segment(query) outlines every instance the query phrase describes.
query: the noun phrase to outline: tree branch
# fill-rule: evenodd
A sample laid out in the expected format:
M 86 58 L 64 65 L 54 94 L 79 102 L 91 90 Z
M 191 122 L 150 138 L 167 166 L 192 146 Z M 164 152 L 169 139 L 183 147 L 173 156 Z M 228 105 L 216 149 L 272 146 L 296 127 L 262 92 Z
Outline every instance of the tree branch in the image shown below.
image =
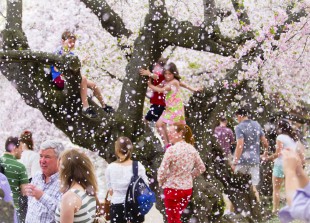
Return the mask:
M 118 38 L 122 38 L 124 36 L 128 38 L 132 33 L 131 31 L 126 28 L 121 18 L 118 14 L 114 12 L 105 0 L 81 0 L 86 6 L 86 7 L 90 8 L 92 12 L 96 15 L 101 23 L 102 27 L 108 31 L 111 35 Z

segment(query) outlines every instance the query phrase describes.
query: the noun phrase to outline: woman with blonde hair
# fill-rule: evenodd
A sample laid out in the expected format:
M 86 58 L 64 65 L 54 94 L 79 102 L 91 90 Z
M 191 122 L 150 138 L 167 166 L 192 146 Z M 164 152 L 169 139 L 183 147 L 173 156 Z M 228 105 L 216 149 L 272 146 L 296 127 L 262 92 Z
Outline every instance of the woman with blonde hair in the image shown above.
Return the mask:
M 125 201 L 127 189 L 130 183 L 131 179 L 133 175 L 133 162 L 131 157 L 133 150 L 133 145 L 130 139 L 123 136 L 119 137 L 115 143 L 115 154 L 117 159 L 114 163 L 109 164 L 106 170 L 106 181 L 107 187 L 111 196 L 112 194 L 110 213 L 111 223 L 127 223 L 127 220 L 125 216 Z M 138 175 L 148 184 L 145 167 L 138 161 Z M 135 216 L 133 212 L 133 219 L 129 219 L 131 223 L 140 223 L 144 221 L 144 215 L 139 215 Z
M 168 134 L 169 140 L 172 144 L 172 146 L 168 148 L 164 155 L 162 162 L 159 169 L 157 178 L 160 186 L 164 189 L 164 204 L 168 223 L 181 223 L 181 214 L 188 204 L 192 193 L 193 179 L 204 172 L 206 169 L 204 164 L 199 155 L 198 151 L 193 147 L 194 143 L 194 139 L 190 127 L 187 125 L 176 124 L 169 127 Z
M 75 149 L 70 149 L 72 150 L 67 150 L 62 153 L 59 160 L 59 169 L 61 186 L 60 190 L 63 194 L 60 204 L 56 210 L 56 214 L 55 216 L 56 222 L 65 223 L 70 223 L 87 222 L 91 223 L 94 221 L 96 212 L 96 203 L 97 181 L 95 175 L 94 168 L 91 161 L 86 154 L 79 151 Z

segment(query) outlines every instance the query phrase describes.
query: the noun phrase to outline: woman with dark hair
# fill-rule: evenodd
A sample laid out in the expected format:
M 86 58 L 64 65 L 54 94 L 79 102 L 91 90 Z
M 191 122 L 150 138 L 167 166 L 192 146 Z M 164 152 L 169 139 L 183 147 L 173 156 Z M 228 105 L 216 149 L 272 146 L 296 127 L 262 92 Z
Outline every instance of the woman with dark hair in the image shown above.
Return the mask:
M 94 168 L 91 161 L 86 154 L 79 151 L 75 149 L 70 149 L 72 150 L 67 150 L 62 153 L 59 159 L 59 175 L 61 186 L 60 190 L 63 194 L 60 204 L 56 210 L 55 217 L 57 223 L 77 223 L 82 222 L 89 223 L 93 223 L 95 218 L 96 210 L 96 194 L 98 189 L 97 184 Z
M 33 141 L 32 134 L 30 131 L 26 130 L 24 131 L 23 131 L 19 138 L 20 146 L 22 146 L 23 153 L 22 151 L 20 162 L 24 164 L 26 168 L 28 177 L 29 177 L 30 182 L 33 176 L 39 172 L 41 172 L 41 170 L 39 162 L 40 157 L 38 153 L 34 151 L 34 145 Z
M 204 164 L 199 155 L 198 151 L 193 146 L 194 140 L 190 126 L 178 124 L 169 127 L 168 136 L 172 146 L 166 151 L 159 169 L 157 178 L 160 186 L 164 189 L 164 204 L 168 223 L 181 223 L 181 214 L 188 204 L 192 193 L 193 179 L 204 172 L 206 169 Z
M 118 159 L 114 162 L 108 165 L 105 174 L 107 187 L 111 196 L 112 196 L 111 201 L 110 215 L 111 223 L 127 223 L 125 216 L 125 211 L 124 207 L 127 189 L 130 183 L 131 179 L 133 175 L 132 161 L 131 157 L 133 150 L 133 145 L 130 139 L 123 136 L 119 137 L 115 143 L 115 154 Z M 138 161 L 138 174 L 148 185 L 148 180 L 146 174 L 145 167 Z M 140 215 L 138 216 L 133 216 L 134 220 L 130 223 L 140 223 L 144 221 L 144 216 Z
M 275 153 L 267 158 L 269 160 L 273 160 L 274 164 L 272 176 L 273 190 L 273 206 L 272 211 L 275 215 L 279 210 L 280 196 L 280 190 L 284 180 L 283 164 L 281 152 L 285 149 L 289 148 L 297 151 L 297 146 L 298 138 L 292 127 L 288 121 L 284 119 L 283 119 L 279 121 L 277 128 L 278 135 L 276 139 L 276 149 Z M 301 152 L 302 154 L 302 151 L 298 151 Z

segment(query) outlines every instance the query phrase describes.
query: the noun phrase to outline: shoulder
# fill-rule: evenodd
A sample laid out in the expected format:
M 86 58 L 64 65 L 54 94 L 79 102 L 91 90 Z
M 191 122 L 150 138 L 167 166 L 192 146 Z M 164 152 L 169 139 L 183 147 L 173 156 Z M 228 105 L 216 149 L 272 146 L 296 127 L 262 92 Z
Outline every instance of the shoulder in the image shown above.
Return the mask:
M 0 173 L 0 178 L 1 184 L 8 182 L 8 180 L 6 176 L 4 174 Z M 0 184 L 0 186 L 1 186 L 1 185 Z
M 143 164 L 139 161 L 137 161 L 138 163 L 138 167 L 141 168 L 145 168 Z
M 258 121 L 251 120 L 251 123 L 257 127 L 260 128 L 262 128 L 260 124 L 259 125 Z

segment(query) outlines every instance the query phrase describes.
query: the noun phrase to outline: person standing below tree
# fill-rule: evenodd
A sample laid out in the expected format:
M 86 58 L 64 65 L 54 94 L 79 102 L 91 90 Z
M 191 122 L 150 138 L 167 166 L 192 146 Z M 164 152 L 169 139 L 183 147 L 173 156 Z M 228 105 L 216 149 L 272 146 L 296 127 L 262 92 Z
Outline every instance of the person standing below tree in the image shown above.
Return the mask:
M 20 162 L 24 164 L 26 168 L 28 177 L 29 177 L 29 181 L 31 181 L 31 179 L 36 173 L 41 172 L 40 163 L 39 164 L 40 157 L 38 153 L 34 151 L 34 145 L 31 132 L 27 130 L 24 130 L 20 136 L 19 140 L 23 151 L 21 157 Z
M 9 182 L 13 194 L 14 204 L 16 209 L 19 222 L 23 223 L 25 220 L 21 212 L 19 204 L 20 197 L 25 194 L 26 185 L 28 184 L 28 178 L 25 166 L 17 160 L 21 157 L 22 150 L 17 137 L 10 137 L 6 140 L 5 147 L 5 151 L 4 155 L 0 158 L 0 162 L 4 169 L 4 174 L 7 178 Z
M 111 223 L 126 223 L 128 222 L 126 218 L 125 209 L 126 192 L 133 176 L 133 163 L 132 159 L 133 145 L 130 139 L 126 137 L 122 136 L 117 139 L 115 143 L 115 153 L 117 160 L 109 164 L 105 172 L 106 184 L 110 195 L 112 196 L 111 201 L 110 215 Z M 138 174 L 148 185 L 148 179 L 146 175 L 146 171 L 144 166 L 138 161 Z M 140 223 L 144 222 L 144 215 L 133 213 L 131 213 L 133 219 L 130 220 L 131 223 Z
M 297 144 L 298 140 L 298 137 L 296 133 L 293 129 L 291 125 L 287 120 L 283 119 L 279 121 L 277 128 L 278 135 L 276 139 L 276 149 L 275 153 L 268 157 L 267 160 L 272 160 L 274 161 L 274 165 L 272 174 L 273 196 L 273 205 L 272 212 L 276 214 L 279 210 L 280 206 L 280 190 L 282 185 L 284 181 L 283 162 L 281 152 L 285 149 L 289 148 L 295 151 L 297 151 L 301 158 L 302 160 L 303 158 L 303 151 L 298 150 Z
M 214 136 L 217 138 L 218 142 L 223 150 L 224 155 L 226 159 L 228 159 L 229 162 L 231 162 L 232 158 L 232 153 L 231 148 L 232 146 L 235 142 L 233 131 L 229 128 L 227 126 L 227 121 L 226 117 L 222 116 L 221 118 L 220 116 L 220 122 L 219 126 L 216 127 L 214 131 Z
M 82 114 L 90 118 L 96 118 L 97 116 L 96 112 L 90 107 L 88 102 L 87 95 L 87 90 L 88 88 L 92 90 L 94 94 L 94 95 L 99 101 L 102 107 L 105 112 L 109 113 L 114 111 L 113 108 L 105 103 L 99 88 L 97 86 L 94 82 L 87 79 L 86 76 L 82 75 L 82 79 L 80 85 L 80 95 L 82 103 L 83 108 L 82 110 Z M 76 37 L 73 33 L 69 31 L 65 31 L 61 36 L 62 40 L 62 44 L 61 46 L 57 48 L 56 53 L 58 55 L 73 55 L 75 54 L 71 51 L 75 48 Z M 58 68 L 52 65 L 51 67 L 52 77 L 54 83 L 59 89 L 63 89 L 64 87 L 64 74 L 58 70 Z
M 235 114 L 237 118 L 239 124 L 236 126 L 235 131 L 237 143 L 233 161 L 232 168 L 235 172 L 239 172 L 245 174 L 249 174 L 251 177 L 251 181 L 256 198 L 259 203 L 260 201 L 259 194 L 256 187 L 259 183 L 260 179 L 260 173 L 259 169 L 260 161 L 260 143 L 261 141 L 265 150 L 264 156 L 267 156 L 268 152 L 268 147 L 269 145 L 262 128 L 259 123 L 248 118 L 249 113 L 248 109 L 244 108 L 239 108 Z
M 62 153 L 59 159 L 59 177 L 61 182 L 61 186 L 60 191 L 63 192 L 63 195 L 60 203 L 56 210 L 55 219 L 57 223 L 73 223 L 71 222 L 80 223 L 93 223 L 95 218 L 96 212 L 96 196 L 98 190 L 96 177 L 93 165 L 91 161 L 86 154 L 79 151 L 75 149 L 69 149 Z
M 181 223 L 181 214 L 187 206 L 190 200 L 192 193 L 193 183 L 193 179 L 203 173 L 206 169 L 206 168 L 198 152 L 194 147 L 194 140 L 190 126 L 178 124 L 169 127 L 168 136 L 172 145 L 166 152 L 159 168 L 157 177 L 159 185 L 164 191 L 164 204 L 168 223 Z
M 62 194 L 60 191 L 58 161 L 60 154 L 64 149 L 63 143 L 53 140 L 47 140 L 40 145 L 40 165 L 42 172 L 37 174 L 32 178 L 32 182 L 26 186 L 26 194 L 28 197 L 28 211 L 26 217 L 26 223 L 44 223 L 55 223 L 55 211 L 57 206 L 60 201 Z

